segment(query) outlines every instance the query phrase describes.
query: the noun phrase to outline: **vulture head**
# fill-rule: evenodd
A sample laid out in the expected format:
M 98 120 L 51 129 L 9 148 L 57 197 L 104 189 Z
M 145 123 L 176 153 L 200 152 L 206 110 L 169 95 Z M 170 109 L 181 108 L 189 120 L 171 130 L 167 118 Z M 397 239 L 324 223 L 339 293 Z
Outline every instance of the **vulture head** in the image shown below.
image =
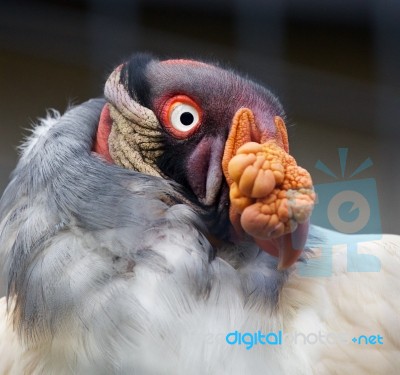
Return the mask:
M 272 93 L 260 85 L 233 72 L 208 63 L 182 59 L 160 61 L 148 55 L 138 54 L 114 70 L 105 86 L 105 95 L 107 102 L 102 111 L 94 147 L 94 151 L 101 155 L 109 162 L 147 174 L 174 181 L 180 186 L 169 198 L 170 203 L 185 203 L 201 216 L 207 227 L 207 237 L 214 246 L 226 242 L 252 241 L 265 251 L 280 258 L 278 267 L 284 269 L 292 265 L 299 257 L 304 248 L 308 231 L 308 222 L 314 199 L 311 179 L 307 171 L 297 166 L 293 158 L 289 155 L 288 138 L 284 121 L 285 115 L 281 104 Z

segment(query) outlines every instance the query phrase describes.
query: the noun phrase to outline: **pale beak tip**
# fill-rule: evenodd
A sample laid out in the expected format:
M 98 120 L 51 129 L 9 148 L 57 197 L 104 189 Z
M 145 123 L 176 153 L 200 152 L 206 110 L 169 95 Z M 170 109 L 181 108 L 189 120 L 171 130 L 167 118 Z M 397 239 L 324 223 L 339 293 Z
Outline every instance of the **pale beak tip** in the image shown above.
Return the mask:
M 289 263 L 285 262 L 284 261 L 282 258 L 280 258 L 278 263 L 277 270 L 280 271 L 284 271 L 291 267 L 295 262 L 296 261 L 292 262 Z
M 285 245 L 282 246 L 279 252 L 279 259 L 277 268 L 279 271 L 283 271 L 288 269 L 289 268 L 297 262 L 302 253 L 302 250 L 295 249 L 292 244 L 291 237 L 290 239 L 291 234 L 283 236 L 286 241 L 284 241 Z M 303 245 L 301 248 L 304 249 Z

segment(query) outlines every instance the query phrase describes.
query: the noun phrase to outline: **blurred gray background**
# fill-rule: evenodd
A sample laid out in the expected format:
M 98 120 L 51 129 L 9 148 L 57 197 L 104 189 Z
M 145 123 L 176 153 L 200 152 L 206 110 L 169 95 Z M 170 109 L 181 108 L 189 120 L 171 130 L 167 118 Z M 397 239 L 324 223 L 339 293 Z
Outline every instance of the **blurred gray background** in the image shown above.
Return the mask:
M 16 149 L 37 117 L 44 116 L 48 107 L 64 111 L 68 106 L 101 95 L 105 79 L 114 66 L 136 51 L 147 51 L 165 57 L 196 57 L 219 61 L 248 74 L 268 87 L 279 96 L 288 114 L 291 150 L 299 164 L 311 171 L 315 184 L 342 181 L 337 148 L 348 147 L 348 160 L 344 178 L 347 182 L 351 173 L 367 158 L 372 158 L 373 166 L 350 179 L 375 178 L 377 185 L 383 232 L 400 233 L 398 219 L 400 212 L 400 174 L 397 169 L 400 162 L 400 1 L 338 0 L 332 1 L 306 0 L 233 0 L 70 0 L 4 1 L 0 3 L 0 193 L 4 189 L 17 159 Z M 324 162 L 339 178 L 334 179 L 314 167 L 318 159 Z

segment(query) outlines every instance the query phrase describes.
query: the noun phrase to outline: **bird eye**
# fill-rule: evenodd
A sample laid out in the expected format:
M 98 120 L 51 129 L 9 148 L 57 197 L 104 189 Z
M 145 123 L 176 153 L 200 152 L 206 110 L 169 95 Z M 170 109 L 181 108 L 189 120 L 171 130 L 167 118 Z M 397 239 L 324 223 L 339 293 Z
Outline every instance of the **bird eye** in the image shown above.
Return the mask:
M 196 108 L 188 104 L 178 103 L 171 107 L 169 119 L 172 126 L 177 130 L 182 132 L 186 132 L 191 130 L 195 126 L 196 126 L 199 120 L 199 114 Z
M 163 123 L 167 131 L 168 131 L 175 137 L 179 139 L 185 139 L 194 133 L 200 124 L 201 120 L 201 109 L 192 99 L 184 95 L 178 95 L 172 98 L 171 98 L 164 104 L 161 115 Z

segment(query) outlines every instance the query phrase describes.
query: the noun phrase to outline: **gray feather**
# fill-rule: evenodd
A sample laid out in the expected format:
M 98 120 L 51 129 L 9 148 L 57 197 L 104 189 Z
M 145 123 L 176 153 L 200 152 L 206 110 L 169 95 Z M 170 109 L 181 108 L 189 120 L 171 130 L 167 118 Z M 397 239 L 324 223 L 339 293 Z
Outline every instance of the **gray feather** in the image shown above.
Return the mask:
M 205 236 L 206 230 L 201 218 L 188 206 L 183 204 L 169 205 L 170 198 L 179 195 L 179 187 L 173 182 L 158 177 L 148 176 L 107 163 L 91 150 L 104 100 L 92 100 L 70 110 L 64 115 L 43 121 L 22 149 L 22 155 L 0 203 L 0 263 L 8 297 L 14 304 L 13 318 L 21 336 L 28 346 L 52 345 L 52 358 L 67 358 L 84 346 L 88 349 L 73 366 L 79 373 L 123 373 L 123 368 L 141 368 L 146 360 L 138 349 L 148 351 L 148 343 L 172 335 L 171 330 L 195 318 L 206 302 L 211 306 L 222 305 L 227 312 L 236 310 L 231 306 L 267 311 L 276 304 L 279 291 L 287 275 L 276 270 L 276 260 L 248 244 L 220 249 L 217 255 Z M 43 372 L 55 373 L 59 362 L 41 363 Z M 209 319 L 225 320 L 218 313 L 215 318 L 208 313 Z M 74 343 L 69 346 L 57 344 L 58 340 Z M 181 317 L 182 322 L 176 321 L 175 316 Z
M 59 304 L 57 285 L 64 269 L 85 257 L 84 253 L 74 251 L 74 245 L 71 241 L 70 232 L 76 234 L 74 239 L 88 243 L 87 251 L 111 261 L 113 256 L 134 257 L 151 228 L 160 228 L 166 224 L 167 206 L 162 199 L 174 193 L 172 184 L 160 178 L 144 175 L 105 163 L 91 152 L 91 147 L 97 127 L 100 111 L 104 103 L 102 100 L 93 100 L 70 110 L 62 117 L 43 135 L 34 141 L 34 146 L 26 146 L 22 157 L 2 198 L 0 207 L 2 227 L 1 240 L 3 244 L 11 236 L 16 238 L 8 255 L 4 260 L 4 273 L 7 279 L 8 295 L 17 294 L 17 307 L 21 310 L 22 322 L 32 323 L 48 314 L 52 303 Z M 113 276 L 108 269 L 102 270 L 102 261 L 93 282 L 104 284 Z M 165 267 L 163 258 L 152 257 L 151 267 Z M 143 259 L 143 252 L 139 252 L 138 257 Z M 48 248 L 55 248 L 52 254 Z M 92 242 L 97 245 L 90 248 Z

